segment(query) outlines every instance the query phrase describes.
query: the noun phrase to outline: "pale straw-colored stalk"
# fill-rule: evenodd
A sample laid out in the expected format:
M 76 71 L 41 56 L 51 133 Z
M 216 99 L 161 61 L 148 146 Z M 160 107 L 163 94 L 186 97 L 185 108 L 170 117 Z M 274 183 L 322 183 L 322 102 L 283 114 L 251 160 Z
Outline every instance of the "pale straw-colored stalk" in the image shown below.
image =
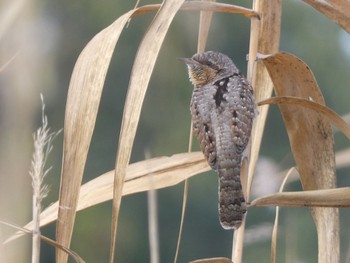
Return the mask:
M 36 132 L 33 136 L 34 142 L 34 151 L 30 168 L 29 173 L 32 179 L 33 197 L 32 206 L 33 204 L 33 219 L 34 225 L 33 229 L 32 246 L 32 263 L 39 263 L 40 259 L 40 216 L 42 208 L 41 205 L 43 199 L 47 196 L 48 192 L 48 186 L 43 183 L 44 179 L 48 173 L 52 168 L 45 169 L 45 165 L 49 154 L 52 150 L 52 142 L 54 138 L 58 135 L 60 131 L 50 133 L 50 128 L 48 128 L 48 124 L 47 117 L 44 112 L 45 106 L 42 95 L 41 93 L 42 109 L 42 125 Z

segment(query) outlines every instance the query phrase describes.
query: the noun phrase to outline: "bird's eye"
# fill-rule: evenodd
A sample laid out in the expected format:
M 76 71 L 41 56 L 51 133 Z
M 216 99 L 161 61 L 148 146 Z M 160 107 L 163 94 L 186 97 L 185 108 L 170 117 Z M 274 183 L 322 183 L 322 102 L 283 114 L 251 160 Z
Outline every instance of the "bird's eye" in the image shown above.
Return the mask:
M 203 64 L 216 71 L 217 72 L 221 71 L 220 70 L 219 66 L 216 64 L 211 62 L 211 61 L 207 61 L 204 63 Z
M 207 66 L 212 67 L 213 65 L 214 64 L 210 61 L 205 61 L 203 64 Z

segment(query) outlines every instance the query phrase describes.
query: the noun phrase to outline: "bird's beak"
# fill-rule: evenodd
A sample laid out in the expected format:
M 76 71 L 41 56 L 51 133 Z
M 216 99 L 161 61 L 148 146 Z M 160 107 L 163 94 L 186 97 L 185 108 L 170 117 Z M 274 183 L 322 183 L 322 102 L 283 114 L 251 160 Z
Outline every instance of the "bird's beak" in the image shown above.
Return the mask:
M 187 65 L 191 65 L 196 64 L 196 60 L 195 62 L 192 58 L 179 58 L 177 59 L 183 62 Z

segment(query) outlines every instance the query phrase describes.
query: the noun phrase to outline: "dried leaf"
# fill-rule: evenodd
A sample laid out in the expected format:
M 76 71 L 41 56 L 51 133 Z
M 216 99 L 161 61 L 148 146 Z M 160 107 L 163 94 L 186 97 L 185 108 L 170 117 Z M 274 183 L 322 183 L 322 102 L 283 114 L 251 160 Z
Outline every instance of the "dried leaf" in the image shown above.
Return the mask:
M 259 17 L 258 13 L 250 9 L 235 5 L 226 4 L 222 3 L 215 3 L 207 1 L 188 1 L 183 4 L 183 5 L 181 9 L 183 10 L 187 10 L 198 11 L 196 10 L 209 11 L 217 12 L 234 13 L 241 14 L 251 18 L 255 17 L 255 18 Z
M 250 9 L 235 5 L 226 4 L 222 3 L 217 3 L 206 1 L 187 1 L 181 6 L 181 10 L 188 11 L 207 11 L 227 13 L 240 14 L 250 18 L 255 18 L 259 17 L 257 13 Z M 146 5 L 134 10 L 135 11 L 132 15 L 132 17 L 140 15 L 147 13 L 151 11 L 158 11 L 161 6 L 160 4 L 155 4 L 151 5 Z
M 219 257 L 221 258 L 215 258 L 201 259 L 188 262 L 190 263 L 232 263 L 232 261 L 227 258 L 225 258 Z
M 339 25 L 346 31 L 350 34 L 350 4 L 348 0 L 330 0 L 326 1 L 316 0 L 304 0 L 304 2 L 305 2 L 333 21 Z
M 336 186 L 335 166 L 335 161 L 333 145 L 334 144 L 332 131 L 330 122 L 319 113 L 306 108 L 293 105 L 279 104 L 280 110 L 282 114 L 289 138 L 292 151 L 304 190 L 311 190 L 333 188 Z M 311 100 L 320 104 L 324 105 L 324 100 L 316 81 L 311 71 L 307 65 L 295 56 L 287 53 L 279 53 L 266 57 L 262 60 L 267 69 L 274 84 L 276 95 L 280 97 L 285 96 L 291 96 Z M 339 220 L 338 209 L 334 208 L 312 208 L 313 217 L 316 225 L 318 236 L 318 248 L 319 252 L 318 263 L 329 262 L 339 262 Z M 327 228 L 323 227 L 327 224 Z
M 108 27 L 100 32 L 89 42 L 80 55 L 73 70 L 68 93 L 66 108 L 64 130 L 64 149 L 60 190 L 60 205 L 56 230 L 56 238 L 59 243 L 69 248 L 73 229 L 80 187 L 88 151 L 94 127 L 101 94 L 107 71 L 115 45 L 124 26 L 130 17 L 135 11 L 132 10 L 121 17 Z M 67 261 L 67 255 L 59 250 L 56 254 L 56 261 L 59 263 Z
M 263 101 L 259 102 L 259 105 L 274 104 L 282 104 L 299 105 L 306 108 L 311 109 L 319 113 L 321 113 L 339 129 L 346 136 L 350 139 L 350 127 L 342 117 L 329 108 L 323 105 L 313 101 L 309 99 L 309 100 L 301 98 L 284 96 L 282 97 L 276 97 L 267 99 Z
M 75 252 L 63 246 L 57 242 L 44 236 L 40 235 L 40 239 L 45 242 L 61 250 L 71 256 L 76 262 L 81 263 L 85 263 L 85 261 Z M 27 229 L 22 227 L 17 226 L 11 223 L 3 222 L 5 221 L 0 221 L 0 224 L 2 224 L 13 228 L 19 231 L 20 234 L 21 232 L 21 235 L 28 234 L 33 234 L 32 230 Z
M 122 191 L 127 167 L 129 163 L 132 148 L 141 111 L 142 105 L 148 85 L 159 51 L 172 20 L 182 5 L 185 0 L 165 0 L 155 17 L 145 35 L 140 45 L 136 56 L 131 75 L 123 115 L 115 166 L 115 175 L 113 199 L 110 254 L 110 262 L 114 262 L 114 256 L 117 228 L 117 224 L 120 208 Z
M 343 188 L 329 189 L 320 190 L 316 190 L 297 192 L 288 192 L 278 193 L 271 195 L 265 196 L 257 199 L 251 202 L 250 206 L 280 206 L 303 207 L 350 207 L 350 187 Z
M 163 188 L 175 185 L 190 177 L 211 170 L 201 152 L 193 152 L 191 153 L 183 153 L 174 155 L 170 157 L 159 157 L 135 163 L 128 166 L 127 173 L 123 189 L 123 195 L 127 195 L 144 191 Z M 114 169 L 88 182 L 81 187 L 77 209 L 79 211 L 106 201 L 112 200 L 113 196 Z M 44 226 L 56 220 L 57 218 L 58 202 L 55 202 L 41 213 L 40 220 L 40 226 Z M 33 226 L 32 221 L 23 227 L 32 231 Z M 11 241 L 20 236 L 22 233 L 17 233 L 5 242 Z

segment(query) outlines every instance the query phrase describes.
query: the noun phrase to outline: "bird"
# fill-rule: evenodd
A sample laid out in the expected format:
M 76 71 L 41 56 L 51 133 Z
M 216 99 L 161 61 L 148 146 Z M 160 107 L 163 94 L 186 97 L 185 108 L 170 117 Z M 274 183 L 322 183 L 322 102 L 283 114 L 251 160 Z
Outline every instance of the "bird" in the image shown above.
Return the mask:
M 232 229 L 237 230 L 241 225 L 247 210 L 247 206 L 242 188 L 240 173 L 243 158 L 246 158 L 248 145 L 250 140 L 253 121 L 257 113 L 253 87 L 250 83 L 242 74 L 230 58 L 226 55 L 222 53 L 214 51 L 209 51 L 195 54 L 190 58 L 180 58 L 187 65 L 190 82 L 194 85 L 190 106 L 193 128 L 193 133 L 197 138 L 201 149 L 210 167 L 218 173 L 218 198 L 219 218 L 221 225 L 224 229 Z

